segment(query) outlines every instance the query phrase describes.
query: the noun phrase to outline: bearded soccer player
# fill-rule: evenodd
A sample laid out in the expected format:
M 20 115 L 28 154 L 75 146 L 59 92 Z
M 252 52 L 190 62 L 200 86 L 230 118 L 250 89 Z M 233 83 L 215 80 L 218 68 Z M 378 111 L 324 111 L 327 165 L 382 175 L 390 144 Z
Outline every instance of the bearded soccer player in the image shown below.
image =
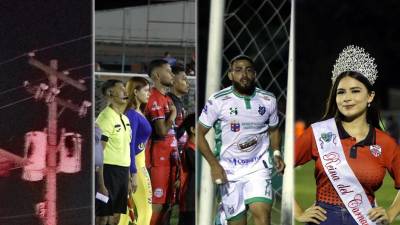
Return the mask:
M 148 102 L 145 109 L 145 114 L 152 125 L 152 134 L 150 139 L 146 148 L 146 158 L 147 164 L 150 169 L 150 175 L 152 184 L 153 194 L 152 202 L 153 212 L 151 221 L 151 225 L 159 225 L 170 218 L 165 218 L 164 214 L 168 213 L 167 209 L 173 198 L 173 178 L 171 174 L 172 169 L 175 165 L 177 160 L 177 142 L 175 137 L 174 122 L 176 118 L 176 109 L 170 97 L 166 96 L 167 88 L 172 86 L 174 76 L 167 61 L 160 59 L 150 62 L 149 69 L 149 74 L 154 83 L 154 87 L 152 88 Z
M 278 127 L 279 121 L 275 96 L 271 93 L 256 87 L 255 83 L 256 73 L 252 59 L 244 55 L 239 55 L 231 60 L 228 76 L 233 85 L 213 94 L 208 100 L 199 118 L 198 135 L 198 148 L 210 165 L 212 178 L 215 183 L 219 185 L 222 203 L 222 207 L 229 225 L 245 225 L 247 221 L 247 209 L 252 213 L 255 225 L 269 225 L 272 205 L 272 196 L 271 171 L 273 166 L 267 149 L 273 149 L 273 161 L 278 172 L 282 174 L 285 167 L 280 151 L 280 135 Z M 204 136 L 214 126 L 216 142 L 215 156 Z

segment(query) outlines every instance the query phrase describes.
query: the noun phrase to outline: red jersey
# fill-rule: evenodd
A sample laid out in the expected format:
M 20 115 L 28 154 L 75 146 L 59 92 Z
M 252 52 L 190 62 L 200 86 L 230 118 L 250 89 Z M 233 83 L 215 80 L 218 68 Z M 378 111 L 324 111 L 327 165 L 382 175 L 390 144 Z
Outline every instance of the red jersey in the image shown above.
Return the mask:
M 147 146 L 148 157 L 146 157 L 147 165 L 150 163 L 154 166 L 170 166 L 170 153 L 177 149 L 177 144 L 175 136 L 175 132 L 172 126 L 168 131 L 167 135 L 163 137 L 156 134 L 154 126 L 155 121 L 159 119 L 167 119 L 170 114 L 170 110 L 169 106 L 173 103 L 172 102 L 171 98 L 163 94 L 155 88 L 152 88 L 150 94 L 148 102 L 145 108 L 145 115 L 152 125 L 153 131 L 151 137 Z
M 378 129 L 371 127 L 367 136 L 364 140 L 356 143 L 356 139 L 352 137 L 345 131 L 340 122 L 338 122 L 337 126 L 343 149 L 347 161 L 357 178 L 363 187 L 371 203 L 375 200 L 374 192 L 379 189 L 382 184 L 386 171 L 387 170 L 395 182 L 395 188 L 400 190 L 400 149 L 394 139 L 384 132 Z M 295 151 L 295 166 L 303 165 L 311 160 L 315 160 L 315 170 L 314 175 L 316 180 L 317 190 L 317 200 L 330 204 L 339 205 L 343 205 L 343 203 L 326 175 L 319 157 L 318 149 L 316 145 L 313 132 L 311 126 L 296 140 Z
M 195 144 L 189 139 L 184 147 L 182 156 L 181 161 L 182 159 L 182 166 L 180 169 L 180 194 L 179 198 L 180 202 L 179 201 L 180 208 L 179 206 L 181 212 L 186 211 L 194 211 L 195 209 L 195 151 Z

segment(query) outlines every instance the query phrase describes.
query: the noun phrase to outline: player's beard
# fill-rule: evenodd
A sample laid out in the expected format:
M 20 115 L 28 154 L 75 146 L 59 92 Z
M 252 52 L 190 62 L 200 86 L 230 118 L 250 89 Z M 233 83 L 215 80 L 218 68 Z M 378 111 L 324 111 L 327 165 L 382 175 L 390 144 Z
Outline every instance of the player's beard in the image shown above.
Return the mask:
M 255 82 L 254 80 L 251 81 L 249 80 L 250 83 L 246 86 L 242 86 L 241 83 L 236 81 L 232 80 L 232 83 L 235 90 L 239 93 L 243 95 L 252 95 L 255 90 L 256 87 Z

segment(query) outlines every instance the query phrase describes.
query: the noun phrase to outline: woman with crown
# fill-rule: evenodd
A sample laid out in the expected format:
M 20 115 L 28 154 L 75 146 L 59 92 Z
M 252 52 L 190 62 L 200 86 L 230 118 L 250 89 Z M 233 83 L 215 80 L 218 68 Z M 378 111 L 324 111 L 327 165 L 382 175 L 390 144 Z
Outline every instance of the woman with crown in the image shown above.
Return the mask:
M 400 196 L 398 192 L 391 206 L 385 209 L 378 206 L 374 194 L 380 187 L 387 171 L 394 180 L 396 190 L 400 188 L 400 149 L 394 140 L 382 130 L 379 113 L 374 101 L 375 93 L 373 85 L 377 77 L 377 71 L 374 59 L 362 48 L 350 45 L 341 52 L 334 66 L 332 80 L 332 86 L 322 121 L 313 124 L 296 140 L 295 153 L 295 167 L 315 159 L 315 177 L 317 186 L 316 203 L 304 211 L 295 201 L 295 217 L 297 221 L 309 224 L 334 225 L 363 225 L 390 224 L 400 212 Z

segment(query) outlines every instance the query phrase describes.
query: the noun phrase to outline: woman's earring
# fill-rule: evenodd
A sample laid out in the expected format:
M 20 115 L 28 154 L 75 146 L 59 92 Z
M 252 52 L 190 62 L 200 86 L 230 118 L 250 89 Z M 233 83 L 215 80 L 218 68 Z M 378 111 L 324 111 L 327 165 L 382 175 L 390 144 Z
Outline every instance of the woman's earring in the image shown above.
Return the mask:
M 369 102 L 367 106 L 370 107 L 370 103 Z

